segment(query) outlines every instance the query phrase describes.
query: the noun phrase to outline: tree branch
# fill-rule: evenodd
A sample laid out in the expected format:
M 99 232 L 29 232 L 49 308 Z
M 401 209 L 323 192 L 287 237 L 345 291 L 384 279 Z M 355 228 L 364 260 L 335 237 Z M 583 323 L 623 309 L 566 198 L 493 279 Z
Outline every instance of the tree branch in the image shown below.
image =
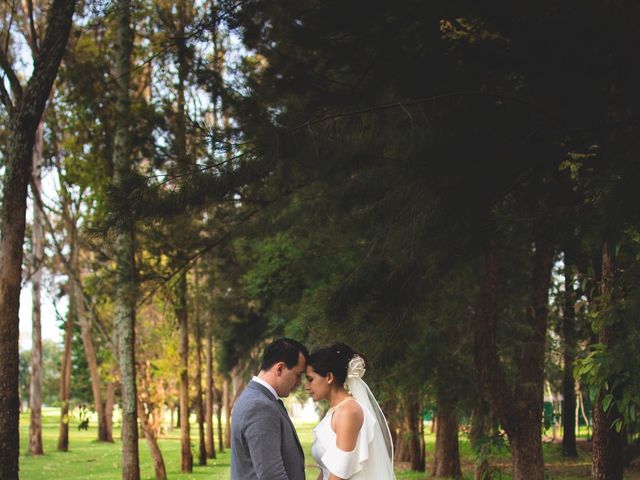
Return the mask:
M 23 122 L 39 122 L 56 77 L 61 60 L 65 51 L 72 24 L 72 19 L 76 4 L 76 0 L 53 0 L 47 14 L 47 26 L 45 34 L 37 55 L 34 59 L 34 66 L 33 73 L 25 88 L 22 100 L 23 105 L 20 113 L 24 115 Z
M 0 81 L 0 100 L 7 110 L 9 114 L 11 114 L 13 110 L 13 102 L 12 104 L 11 98 L 4 85 L 4 82 Z
M 29 34 L 27 37 L 29 44 L 35 57 L 38 53 L 39 47 L 38 37 L 35 25 L 33 14 L 33 0 L 24 0 L 22 5 L 29 22 Z
M 51 235 L 54 247 L 58 256 L 64 267 L 71 282 L 73 282 L 80 291 L 85 307 L 90 313 L 92 324 L 97 326 L 105 342 L 113 347 L 113 342 L 106 328 L 98 315 L 90 298 L 83 287 L 79 274 L 71 264 L 70 260 L 63 254 L 63 248 L 58 241 L 55 235 L 55 229 L 45 210 L 51 209 L 42 201 L 41 193 L 36 186 L 32 178 L 30 182 L 36 207 L 41 210 L 47 229 Z M 68 217 L 66 221 L 71 221 Z
M 0 66 L 5 73 L 9 81 L 13 94 L 16 103 L 18 103 L 22 96 L 23 90 L 18 78 L 12 68 L 10 64 L 7 56 L 5 51 L 0 49 Z

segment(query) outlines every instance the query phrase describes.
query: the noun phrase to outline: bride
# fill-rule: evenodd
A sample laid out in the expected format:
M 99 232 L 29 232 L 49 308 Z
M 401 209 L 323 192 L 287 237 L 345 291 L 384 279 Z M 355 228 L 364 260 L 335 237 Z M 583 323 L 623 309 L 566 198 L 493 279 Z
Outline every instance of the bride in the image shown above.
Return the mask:
M 317 480 L 394 480 L 393 463 L 393 447 L 387 422 L 375 398 L 362 378 L 366 364 L 363 358 L 345 344 L 336 344 L 313 353 L 308 357 L 306 373 L 306 388 L 314 401 L 328 400 L 330 408 L 323 420 L 314 428 L 314 442 L 312 446 L 312 455 L 321 470 Z

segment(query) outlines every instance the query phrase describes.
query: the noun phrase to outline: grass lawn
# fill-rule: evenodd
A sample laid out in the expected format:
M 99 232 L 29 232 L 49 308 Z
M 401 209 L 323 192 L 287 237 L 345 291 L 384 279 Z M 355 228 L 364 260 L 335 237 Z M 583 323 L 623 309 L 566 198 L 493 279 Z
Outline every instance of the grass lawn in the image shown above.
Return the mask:
M 120 480 L 120 443 L 117 438 L 114 444 L 96 443 L 95 421 L 87 431 L 77 431 L 77 422 L 73 418 L 70 427 L 70 451 L 66 453 L 56 452 L 58 429 L 58 409 L 46 409 L 43 413 L 43 432 L 45 456 L 37 457 L 27 455 L 28 429 L 28 414 L 21 417 L 20 430 L 21 438 L 20 479 L 25 480 L 70 480 L 75 479 Z M 188 479 L 227 480 L 230 476 L 230 455 L 228 449 L 215 460 L 209 460 L 207 467 L 195 466 L 192 474 L 179 473 L 180 459 L 179 430 L 170 433 L 160 441 L 169 479 Z M 545 457 L 549 479 L 584 480 L 590 477 L 590 458 L 585 445 L 576 461 L 563 459 L 558 445 L 545 444 Z M 318 470 L 314 467 L 310 452 L 313 424 L 297 424 L 298 433 L 305 450 L 307 462 L 307 479 L 316 480 Z M 155 479 L 146 441 L 140 440 L 141 478 L 147 480 Z M 472 479 L 473 463 L 470 449 L 465 437 L 461 435 L 461 451 L 465 480 Z M 508 453 L 504 452 L 494 458 L 492 463 L 497 469 L 497 478 L 508 479 L 509 462 Z M 398 480 L 415 480 L 428 478 L 426 474 L 411 472 L 399 466 L 397 473 Z M 427 461 L 430 466 L 435 439 L 434 435 L 427 435 Z M 624 480 L 640 480 L 640 472 L 628 472 Z M 197 438 L 197 429 L 192 427 L 192 441 Z M 114 429 L 114 436 L 118 436 L 118 430 Z

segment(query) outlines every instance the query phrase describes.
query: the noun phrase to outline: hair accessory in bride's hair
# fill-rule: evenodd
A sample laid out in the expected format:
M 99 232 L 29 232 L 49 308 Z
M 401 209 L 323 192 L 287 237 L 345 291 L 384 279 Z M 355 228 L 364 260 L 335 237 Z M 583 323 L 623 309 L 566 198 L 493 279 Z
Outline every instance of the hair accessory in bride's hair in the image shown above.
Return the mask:
M 364 375 L 366 370 L 365 366 L 365 362 L 363 358 L 356 354 L 351 359 L 348 365 L 347 374 L 347 378 L 362 378 Z

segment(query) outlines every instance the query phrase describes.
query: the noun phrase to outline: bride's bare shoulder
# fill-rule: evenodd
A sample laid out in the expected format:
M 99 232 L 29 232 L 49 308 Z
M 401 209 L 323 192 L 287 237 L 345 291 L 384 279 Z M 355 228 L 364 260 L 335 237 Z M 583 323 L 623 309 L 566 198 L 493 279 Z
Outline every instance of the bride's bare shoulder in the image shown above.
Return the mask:
M 362 425 L 364 418 L 364 413 L 360 404 L 352 398 L 350 401 L 346 401 L 338 408 L 334 414 L 335 423 L 344 423 L 359 427 Z

